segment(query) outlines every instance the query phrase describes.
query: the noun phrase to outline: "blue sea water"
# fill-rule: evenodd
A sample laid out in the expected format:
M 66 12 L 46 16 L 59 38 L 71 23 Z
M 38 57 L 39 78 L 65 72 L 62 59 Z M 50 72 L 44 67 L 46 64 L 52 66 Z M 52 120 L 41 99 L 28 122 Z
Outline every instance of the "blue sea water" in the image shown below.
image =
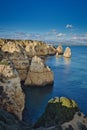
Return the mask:
M 63 56 L 59 57 L 53 56 L 49 57 L 46 59 L 46 63 L 51 69 L 54 73 L 54 84 L 52 88 L 52 86 L 48 86 L 43 88 L 26 88 L 25 91 L 26 96 L 25 109 L 23 115 L 23 119 L 25 122 L 30 124 L 35 123 L 40 116 L 44 111 L 46 106 L 49 99 L 53 97 L 58 96 L 58 97 L 63 96 L 73 99 L 77 102 L 79 107 L 81 111 L 87 115 L 87 46 L 71 46 L 72 53 L 72 57 L 69 59 L 61 57 Z

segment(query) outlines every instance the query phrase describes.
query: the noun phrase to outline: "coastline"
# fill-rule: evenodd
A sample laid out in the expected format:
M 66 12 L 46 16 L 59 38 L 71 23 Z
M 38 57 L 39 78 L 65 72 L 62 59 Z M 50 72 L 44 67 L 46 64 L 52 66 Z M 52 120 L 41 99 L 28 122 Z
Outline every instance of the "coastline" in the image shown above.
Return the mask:
M 22 81 L 22 77 L 24 82 L 24 79 L 25 81 L 26 75 L 22 75 L 24 74 L 24 71 L 26 68 L 27 72 L 26 74 L 28 74 L 29 71 L 29 73 L 31 72 L 37 73 L 38 75 L 38 73 L 47 72 L 47 74 L 45 75 L 47 75 L 49 70 L 50 71 L 52 70 L 47 66 L 45 65 L 43 60 L 42 59 L 38 59 L 38 57 L 34 57 L 36 58 L 33 60 L 28 60 L 31 59 L 31 53 L 27 53 L 26 52 L 23 47 L 23 46 L 25 43 L 15 43 L 14 47 L 9 50 L 6 47 L 4 49 L 3 44 L 2 42 L 1 48 L 2 52 L 0 52 L 1 57 L 1 61 L 0 62 L 2 63 L 6 63 L 2 61 L 4 60 L 3 59 L 7 61 L 8 57 L 11 60 L 14 60 L 12 61 L 10 62 L 13 62 L 12 66 L 15 64 L 14 68 L 19 70 L 23 70 L 23 73 L 20 75 L 22 76 L 20 80 Z M 52 57 L 51 56 L 56 54 L 57 50 L 55 52 L 55 48 L 51 47 L 47 45 L 44 44 L 46 43 L 39 42 L 38 44 L 40 48 L 41 46 L 43 47 L 39 49 L 41 49 L 39 57 L 40 55 L 40 58 L 43 51 L 43 56 L 48 56 Z M 52 78 L 52 82 L 48 82 L 45 86 L 43 84 L 43 87 L 46 87 L 44 86 L 49 87 L 49 85 L 53 86 L 53 84 L 55 81 L 54 82 Z M 33 88 L 32 86 L 37 87 L 37 86 L 40 87 L 42 87 L 41 83 L 39 86 L 38 86 L 39 85 L 31 85 L 33 84 L 29 85 L 25 86 L 28 87 L 30 86 Z M 10 46 L 11 44 L 13 47 L 14 41 L 13 39 L 13 43 L 9 43 L 7 47 L 9 48 Z M 32 56 L 33 58 L 36 53 L 33 49 L 32 49 L 33 50 L 32 53 L 33 54 Z M 41 50 L 45 48 L 44 47 L 48 50 L 44 52 L 44 51 Z M 36 41 L 33 42 L 36 42 L 31 44 L 35 44 L 36 47 L 37 43 Z M 28 47 L 30 43 L 26 43 L 26 47 L 27 45 Z M 46 77 L 45 80 L 47 80 L 48 81 Z M 4 45 L 7 44 L 6 42 Z M 8 54 L 7 51 L 7 49 L 8 50 Z M 33 45 L 32 48 L 34 47 Z M 5 73 L 4 75 L 6 76 Z M 29 49 L 28 51 L 30 51 Z M 16 50 L 16 54 L 15 52 Z M 33 53 L 34 51 L 34 55 Z M 28 55 L 30 54 L 30 56 Z M 12 76 L 11 78 L 13 78 Z M 30 84 L 30 82 L 28 83 Z M 25 87 L 24 89 L 26 89 Z M 9 52 L 10 51 L 12 52 Z M 37 53 L 38 55 L 38 52 Z M 15 62 L 14 62 L 13 61 L 15 61 Z M 21 61 L 23 62 L 20 62 Z M 30 77 L 30 74 L 29 75 Z M 29 77 L 28 78 L 29 80 Z

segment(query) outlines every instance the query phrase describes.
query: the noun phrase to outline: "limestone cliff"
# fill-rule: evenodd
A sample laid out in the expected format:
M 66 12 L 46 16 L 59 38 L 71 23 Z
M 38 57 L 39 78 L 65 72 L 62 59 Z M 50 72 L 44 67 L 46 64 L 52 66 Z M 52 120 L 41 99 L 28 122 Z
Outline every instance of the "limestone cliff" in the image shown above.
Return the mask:
M 21 121 L 22 117 L 22 112 L 24 108 L 25 101 L 25 97 L 23 92 L 22 91 L 21 87 L 20 80 L 19 76 L 16 70 L 14 69 L 13 68 L 9 62 L 7 61 L 1 61 L 0 64 L 0 108 L 1 108 L 8 111 L 8 112 L 12 113 L 17 116 Z
M 45 65 L 41 58 L 37 57 L 36 55 L 34 58 L 33 56 L 31 63 L 27 78 L 25 81 L 25 85 L 34 86 L 43 86 L 48 85 L 53 83 L 54 79 L 53 73 L 49 67 L 47 66 L 45 66 Z
M 5 39 L 1 39 L 0 46 L 1 46 L 1 50 L 5 52 L 13 53 L 16 52 L 20 53 L 21 51 L 20 47 L 24 49 L 25 51 L 27 56 L 32 57 L 36 55 L 39 56 L 54 55 L 56 53 L 56 49 L 53 47 L 48 45 L 44 42 L 31 40 L 15 40 Z

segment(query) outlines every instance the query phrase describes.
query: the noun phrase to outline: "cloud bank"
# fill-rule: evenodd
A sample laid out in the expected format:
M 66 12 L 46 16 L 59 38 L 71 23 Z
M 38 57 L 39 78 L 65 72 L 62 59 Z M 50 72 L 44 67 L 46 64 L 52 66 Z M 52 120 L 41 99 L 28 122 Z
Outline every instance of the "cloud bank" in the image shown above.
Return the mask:
M 81 34 L 75 32 L 77 31 L 73 30 L 74 32 L 75 33 L 71 33 L 68 31 L 66 29 L 64 33 L 64 31 L 62 32 L 61 30 L 61 32 L 56 29 L 53 29 L 47 32 L 43 33 L 35 33 L 25 32 L 12 30 L 3 28 L 0 28 L 0 38 L 15 39 L 31 40 L 47 41 L 54 42 L 70 43 L 71 45 L 71 43 L 76 44 L 80 43 L 82 44 L 86 44 L 87 46 L 87 33 Z M 73 27 L 73 25 L 69 24 L 68 24 L 67 23 L 66 28 L 71 28 L 70 31 Z

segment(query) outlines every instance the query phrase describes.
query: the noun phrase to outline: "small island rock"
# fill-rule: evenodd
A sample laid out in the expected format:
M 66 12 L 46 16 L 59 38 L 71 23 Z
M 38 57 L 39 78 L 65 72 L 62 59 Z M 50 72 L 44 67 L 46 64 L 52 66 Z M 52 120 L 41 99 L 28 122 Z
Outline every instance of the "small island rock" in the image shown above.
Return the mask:
M 64 54 L 62 55 L 66 58 L 70 58 L 71 56 L 71 50 L 68 46 L 65 50 Z

